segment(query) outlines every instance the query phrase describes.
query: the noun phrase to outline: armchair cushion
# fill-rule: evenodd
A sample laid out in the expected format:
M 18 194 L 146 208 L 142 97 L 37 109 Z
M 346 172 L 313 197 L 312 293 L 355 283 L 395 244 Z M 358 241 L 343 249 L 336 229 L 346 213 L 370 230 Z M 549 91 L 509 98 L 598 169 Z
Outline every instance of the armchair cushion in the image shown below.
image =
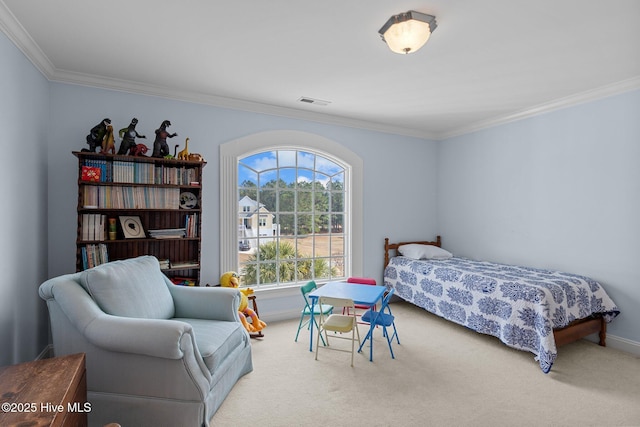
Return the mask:
M 165 282 L 165 277 L 160 269 L 158 260 L 151 256 L 143 256 L 139 258 L 110 262 L 85 271 L 81 274 L 80 281 L 82 285 L 105 313 L 116 316 L 153 319 L 168 319 L 174 317 L 175 309 L 172 296 Z

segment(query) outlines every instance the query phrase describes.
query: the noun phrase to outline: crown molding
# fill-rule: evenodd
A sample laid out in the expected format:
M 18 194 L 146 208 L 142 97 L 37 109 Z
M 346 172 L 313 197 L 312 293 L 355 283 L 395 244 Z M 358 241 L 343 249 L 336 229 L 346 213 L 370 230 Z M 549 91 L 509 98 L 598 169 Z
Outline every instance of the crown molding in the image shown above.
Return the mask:
M 632 78 L 562 98 L 530 108 L 525 109 L 515 113 L 483 121 L 449 132 L 444 133 L 437 135 L 436 140 L 445 140 L 450 138 L 475 132 L 481 130 L 517 121 L 562 109 L 597 100 L 631 91 L 640 89 L 640 75 Z
M 48 58 L 23 27 L 7 7 L 4 1 L 0 0 L 0 28 L 7 36 L 40 72 L 47 78 L 54 73 L 55 68 Z
M 55 70 L 53 74 L 46 77 L 51 81 L 87 86 L 150 96 L 154 96 L 176 100 L 224 108 L 316 122 L 318 123 L 342 126 L 425 139 L 434 139 L 436 135 L 419 130 L 405 128 L 346 117 L 279 106 L 251 101 L 168 88 L 137 82 L 115 79 L 80 73 L 59 70 Z
M 632 78 L 555 100 L 503 116 L 493 118 L 443 133 L 437 133 L 356 119 L 340 116 L 314 112 L 237 99 L 171 89 L 141 83 L 57 70 L 46 76 L 51 81 L 82 85 L 150 96 L 154 96 L 237 110 L 329 124 L 436 141 L 440 141 L 517 121 L 634 90 L 640 89 L 640 76 Z
M 444 133 L 436 133 L 339 116 L 284 107 L 250 101 L 171 89 L 141 83 L 57 70 L 48 75 L 44 73 L 50 81 L 82 85 L 150 96 L 154 96 L 231 109 L 303 120 L 326 124 L 348 127 L 424 139 L 440 141 L 517 121 L 634 90 L 640 89 L 640 76 L 632 78 L 562 98 L 514 113 L 479 122 Z

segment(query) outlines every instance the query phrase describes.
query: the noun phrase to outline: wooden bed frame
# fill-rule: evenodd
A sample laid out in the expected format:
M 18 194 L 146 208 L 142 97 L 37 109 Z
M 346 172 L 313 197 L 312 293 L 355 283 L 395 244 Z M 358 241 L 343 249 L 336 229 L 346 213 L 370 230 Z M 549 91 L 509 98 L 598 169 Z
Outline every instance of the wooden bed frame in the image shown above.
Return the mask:
M 606 346 L 606 322 L 603 316 L 598 315 L 582 319 L 576 320 L 564 328 L 554 329 L 554 338 L 557 347 L 576 341 L 594 333 L 599 333 L 599 346 Z M 384 267 L 386 269 L 391 257 L 396 256 L 398 247 L 408 244 L 417 244 L 432 245 L 441 247 L 441 237 L 439 234 L 434 241 L 414 241 L 394 243 L 389 243 L 389 238 L 385 238 L 385 244 Z

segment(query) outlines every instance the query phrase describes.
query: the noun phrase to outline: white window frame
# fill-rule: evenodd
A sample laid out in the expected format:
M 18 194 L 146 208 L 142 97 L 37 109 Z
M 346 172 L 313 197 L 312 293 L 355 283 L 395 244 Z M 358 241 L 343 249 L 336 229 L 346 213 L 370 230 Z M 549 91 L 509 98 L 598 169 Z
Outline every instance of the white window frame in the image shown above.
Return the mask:
M 238 244 L 237 227 L 238 205 L 237 195 L 238 181 L 238 159 L 263 151 L 292 149 L 299 150 L 315 150 L 318 154 L 339 159 L 345 166 L 345 187 L 348 191 L 345 206 L 349 215 L 344 219 L 350 233 L 345 249 L 345 257 L 351 261 L 345 267 L 344 276 L 361 276 L 363 271 L 363 161 L 357 154 L 336 142 L 321 136 L 303 131 L 280 130 L 262 132 L 246 136 L 220 145 L 220 271 L 235 271 L 238 267 Z

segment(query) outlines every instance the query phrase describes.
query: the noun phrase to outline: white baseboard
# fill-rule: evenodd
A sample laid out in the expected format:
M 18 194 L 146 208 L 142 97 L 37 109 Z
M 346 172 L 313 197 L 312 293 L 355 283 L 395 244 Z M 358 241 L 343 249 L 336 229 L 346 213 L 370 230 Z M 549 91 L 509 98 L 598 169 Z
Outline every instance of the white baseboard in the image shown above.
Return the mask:
M 628 339 L 609 334 L 607 334 L 606 339 L 606 346 L 638 356 L 640 356 L 640 342 L 633 341 Z M 597 334 L 593 334 L 585 338 L 590 341 L 597 343 L 599 339 Z
M 265 313 L 264 315 L 260 314 L 260 319 L 261 319 L 268 323 L 271 322 L 283 321 L 284 320 L 299 319 L 301 311 L 298 307 L 297 309 L 274 312 Z
M 640 357 L 640 342 L 630 340 L 620 337 L 612 335 L 607 334 L 606 344 L 610 347 L 633 354 Z

